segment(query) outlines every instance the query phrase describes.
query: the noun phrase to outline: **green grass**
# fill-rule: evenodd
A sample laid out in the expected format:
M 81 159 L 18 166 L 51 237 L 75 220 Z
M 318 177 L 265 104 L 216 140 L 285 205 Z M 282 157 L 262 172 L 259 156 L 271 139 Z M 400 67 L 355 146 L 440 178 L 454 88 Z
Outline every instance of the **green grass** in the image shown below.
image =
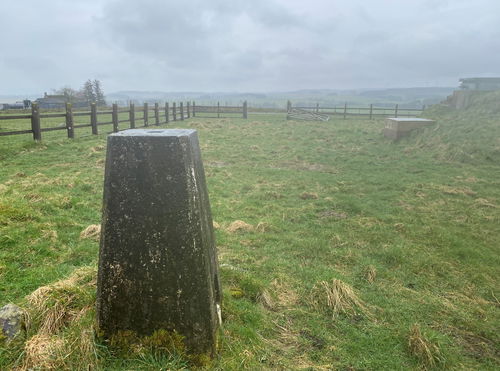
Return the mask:
M 328 122 L 287 122 L 282 115 L 255 115 L 248 119 L 194 119 L 169 126 L 198 129 L 214 219 L 220 226 L 216 233 L 224 297 L 220 357 L 211 366 L 217 369 L 418 369 L 422 368 L 499 369 L 499 274 L 500 168 L 498 158 L 499 121 L 492 113 L 457 113 L 437 108 L 428 114 L 438 120 L 437 125 L 395 143 L 382 137 L 383 120 L 334 119 Z M 42 144 L 31 143 L 28 135 L 0 138 L 0 306 L 10 302 L 26 305 L 24 297 L 36 289 L 66 277 L 79 267 L 97 264 L 98 241 L 80 238 L 81 231 L 91 224 L 99 224 L 106 136 L 85 136 L 77 131 L 75 140 L 64 139 L 65 132 L 48 133 Z M 146 352 L 125 359 L 98 342 L 98 366 L 107 369 L 153 369 L 186 367 L 186 360 L 177 354 Z M 340 280 L 361 300 L 367 311 L 352 309 L 332 316 L 332 310 L 317 300 L 319 283 Z M 0 369 L 7 369 L 22 360 L 21 345 L 0 348 Z M 69 339 L 71 331 L 92 326 L 92 308 L 87 316 L 62 331 Z M 253 230 L 231 233 L 226 229 L 237 219 L 255 226 Z M 70 357 L 64 367 L 87 369 L 86 363 Z M 469 156 L 472 148 L 478 149 L 474 156 Z M 430 357 L 421 349 L 430 349 Z

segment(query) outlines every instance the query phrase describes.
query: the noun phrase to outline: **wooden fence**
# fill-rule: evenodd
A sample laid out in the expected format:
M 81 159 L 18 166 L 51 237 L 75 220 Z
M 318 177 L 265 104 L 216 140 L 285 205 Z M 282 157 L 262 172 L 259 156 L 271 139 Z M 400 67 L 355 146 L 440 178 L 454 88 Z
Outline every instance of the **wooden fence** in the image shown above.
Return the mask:
M 307 111 L 312 113 L 335 116 L 343 116 L 344 120 L 348 116 L 364 116 L 370 119 L 377 117 L 412 117 L 420 115 L 425 109 L 425 105 L 420 108 L 402 108 L 397 104 L 393 107 L 376 107 L 372 104 L 368 107 L 356 107 L 348 106 L 347 103 L 341 106 L 326 107 L 322 107 L 317 104 L 314 106 L 292 106 L 292 102 L 288 101 L 287 106 L 287 113 L 290 114 L 295 109 Z
M 68 138 L 74 138 L 75 129 L 89 127 L 94 135 L 98 134 L 100 126 L 107 125 L 112 125 L 113 132 L 130 128 L 147 127 L 152 125 L 156 126 L 174 121 L 188 119 L 197 115 L 197 113 L 210 113 L 216 115 L 211 117 L 220 117 L 224 114 L 231 113 L 241 114 L 245 120 L 248 116 L 248 110 L 246 101 L 241 107 L 231 106 L 197 106 L 195 102 L 179 103 L 178 105 L 174 102 L 170 107 L 168 102 L 161 106 L 157 102 L 153 106 L 146 103 L 139 107 L 132 104 L 126 109 L 119 108 L 117 104 L 113 104 L 110 110 L 98 111 L 95 103 L 91 104 L 90 111 L 78 112 L 74 112 L 70 103 L 67 103 L 65 112 L 52 113 L 54 112 L 41 113 L 37 103 L 32 104 L 31 114 L 11 115 L 0 116 L 0 122 L 4 120 L 24 120 L 29 119 L 31 122 L 31 128 L 27 130 L 22 130 L 0 131 L 0 136 L 5 136 L 25 134 L 32 134 L 34 140 L 41 141 L 43 132 L 62 130 L 66 130 Z M 64 126 L 51 127 L 42 127 L 41 120 L 48 118 L 64 118 L 65 122 Z M 81 124 L 75 124 L 74 119 L 79 116 L 89 116 L 89 123 Z M 111 115 L 111 121 L 99 121 L 99 116 L 104 115 Z M 119 127 L 123 123 L 128 123 L 127 127 Z M 141 117 L 137 117 L 135 113 L 142 113 Z M 125 118 L 119 118 L 124 114 L 128 116 Z
M 112 125 L 112 131 L 116 132 L 124 129 L 164 124 L 193 117 L 208 117 L 213 118 L 242 116 L 244 120 L 248 118 L 248 105 L 246 101 L 240 106 L 221 106 L 218 102 L 216 106 L 198 105 L 193 102 L 181 103 L 177 105 L 174 101 L 171 106 L 167 103 L 161 106 L 157 103 L 149 106 L 147 102 L 138 107 L 133 104 L 126 108 L 120 108 L 115 104 L 103 111 L 98 111 L 95 103 L 91 104 L 90 111 L 73 111 L 72 105 L 67 103 L 65 112 L 41 112 L 37 104 L 33 102 L 31 113 L 27 114 L 0 116 L 0 123 L 5 120 L 30 120 L 31 124 L 30 129 L 22 130 L 16 130 L 0 131 L 0 137 L 5 136 L 25 134 L 32 134 L 35 140 L 42 140 L 42 133 L 59 130 L 66 130 L 68 138 L 74 138 L 75 129 L 90 127 L 92 134 L 97 135 L 99 131 L 99 127 L 105 125 Z M 425 105 L 421 109 L 409 108 L 400 108 L 397 103 L 394 108 L 368 106 L 370 107 L 353 107 L 348 105 L 328 107 L 314 106 L 298 107 L 287 101 L 287 119 L 296 117 L 296 111 L 300 111 L 301 115 L 309 113 L 318 116 L 342 116 L 345 120 L 346 116 L 364 116 L 371 119 L 379 116 L 407 117 L 420 115 L 425 109 Z M 41 121 L 48 118 L 64 118 L 64 124 L 56 127 L 42 127 Z M 75 123 L 75 117 L 86 116 L 90 118 L 88 123 Z M 110 121 L 98 121 L 104 115 L 112 116 Z M 127 127 L 123 127 L 123 123 L 128 123 Z M 143 113 L 139 118 L 136 113 Z
M 197 105 L 193 104 L 193 116 L 211 118 L 216 118 L 225 117 L 224 115 L 230 114 L 231 115 L 242 115 L 243 119 L 248 119 L 248 106 L 246 100 L 242 106 L 221 106 L 218 101 L 216 106 L 201 105 Z M 200 113 L 205 115 L 199 116 Z

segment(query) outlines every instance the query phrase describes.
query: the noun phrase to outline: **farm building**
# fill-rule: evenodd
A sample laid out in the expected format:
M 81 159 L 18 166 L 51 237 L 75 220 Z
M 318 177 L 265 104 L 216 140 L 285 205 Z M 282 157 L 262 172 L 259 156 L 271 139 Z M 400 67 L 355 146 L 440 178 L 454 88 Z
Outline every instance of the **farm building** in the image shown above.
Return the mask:
M 73 107 L 78 108 L 85 107 L 89 106 L 86 100 L 76 97 L 71 98 L 65 95 L 49 95 L 45 93 L 43 98 L 39 98 L 34 102 L 38 103 L 40 108 L 47 109 L 59 109 L 64 108 L 66 103 L 72 101 Z
M 467 108 L 472 104 L 473 100 L 472 98 L 484 95 L 488 92 L 500 90 L 500 77 L 491 77 L 487 78 L 463 78 L 459 79 L 460 83 L 460 90 L 455 90 L 452 95 L 448 96 L 446 100 L 441 103 L 459 109 Z
M 22 102 L 16 102 L 14 103 L 0 103 L 0 109 L 4 110 L 13 109 L 24 109 L 26 108 L 24 103 Z
M 459 80 L 461 84 L 460 87 L 461 89 L 473 91 L 491 91 L 500 90 L 500 77 L 490 77 L 486 78 L 462 78 Z

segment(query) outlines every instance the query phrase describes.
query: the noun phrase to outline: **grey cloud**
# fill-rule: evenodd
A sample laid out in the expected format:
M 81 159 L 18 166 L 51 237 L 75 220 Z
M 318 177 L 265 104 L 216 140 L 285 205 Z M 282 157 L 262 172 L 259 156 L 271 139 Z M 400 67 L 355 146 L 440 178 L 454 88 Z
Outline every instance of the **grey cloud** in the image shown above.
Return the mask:
M 413 1 L 371 0 L 253 0 L 188 0 L 181 2 L 154 0 L 84 0 L 71 1 L 55 0 L 43 3 L 33 0 L 26 0 L 22 3 L 11 3 L 10 13 L 0 13 L 0 33 L 13 36 L 4 39 L 0 56 L 2 75 L 0 94 L 15 91 L 41 91 L 65 85 L 77 87 L 88 78 L 102 78 L 106 90 L 136 89 L 149 90 L 233 90 L 248 91 L 314 88 L 342 88 L 426 85 L 437 82 L 453 86 L 462 75 L 500 74 L 500 2 L 495 0 Z

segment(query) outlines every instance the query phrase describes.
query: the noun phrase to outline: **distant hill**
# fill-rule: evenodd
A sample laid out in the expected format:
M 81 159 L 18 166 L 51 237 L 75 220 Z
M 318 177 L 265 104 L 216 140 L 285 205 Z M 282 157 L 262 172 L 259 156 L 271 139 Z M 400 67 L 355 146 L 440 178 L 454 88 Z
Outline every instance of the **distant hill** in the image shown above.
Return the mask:
M 418 87 L 416 88 L 400 88 L 377 90 L 372 90 L 361 92 L 360 95 L 366 97 L 370 97 L 378 99 L 397 99 L 403 101 L 416 101 L 427 102 L 427 104 L 432 104 L 437 103 L 442 100 L 442 98 L 451 94 L 456 89 L 452 87 Z
M 34 100 L 35 99 L 41 96 L 37 94 L 29 93 L 31 94 L 19 95 L 0 95 L 0 104 L 5 103 L 10 103 L 21 102 L 26 99 Z
M 106 95 L 108 102 L 116 102 L 123 105 L 133 102 L 137 103 L 163 101 L 193 100 L 200 104 L 216 104 L 219 100 L 220 104 L 238 105 L 247 100 L 250 106 L 265 108 L 285 108 L 287 100 L 291 100 L 294 105 L 310 105 L 318 103 L 323 106 L 331 106 L 344 104 L 366 106 L 370 104 L 381 106 L 392 106 L 398 103 L 401 107 L 414 108 L 439 103 L 452 93 L 453 87 L 417 87 L 415 88 L 368 89 L 347 90 L 331 89 L 306 89 L 284 92 L 266 92 L 256 93 L 234 92 L 175 92 L 153 91 L 124 91 L 114 92 Z

